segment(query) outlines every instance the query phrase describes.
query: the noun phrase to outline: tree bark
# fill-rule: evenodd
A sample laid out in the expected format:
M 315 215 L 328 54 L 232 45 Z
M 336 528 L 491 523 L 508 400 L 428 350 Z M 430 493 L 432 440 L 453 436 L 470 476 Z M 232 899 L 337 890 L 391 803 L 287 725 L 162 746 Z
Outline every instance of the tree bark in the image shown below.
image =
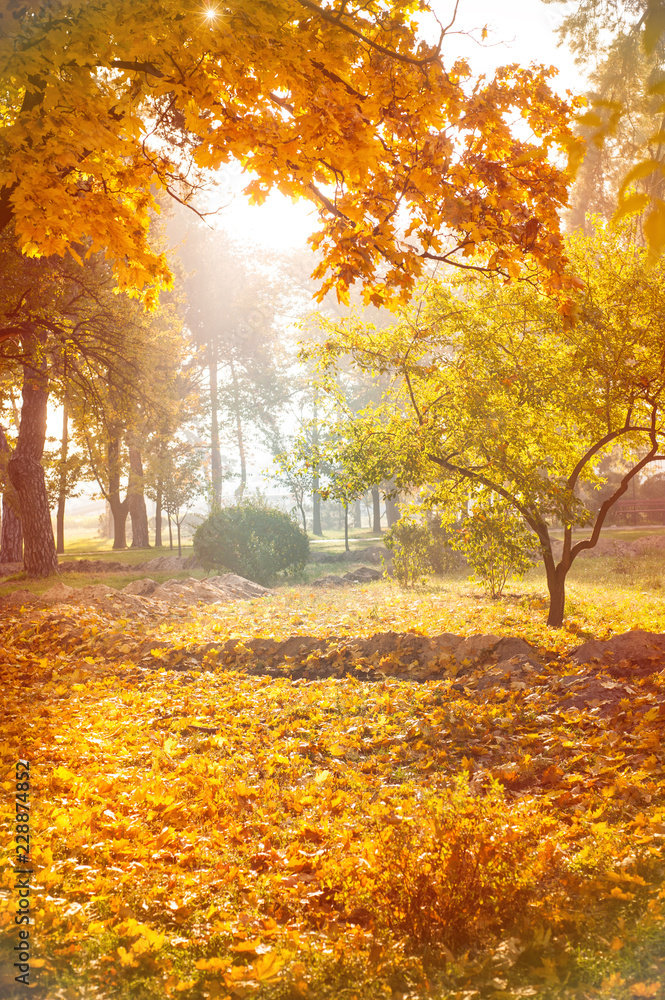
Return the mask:
M 353 528 L 362 528 L 362 522 L 361 499 L 357 498 L 354 504 L 354 513 Z
M 3 493 L 2 502 L 2 527 L 0 543 L 0 563 L 8 563 L 23 562 L 23 536 L 21 519 L 8 499 L 7 493 Z
M 126 537 L 126 523 L 129 507 L 129 500 L 127 496 L 123 501 L 120 497 L 120 431 L 118 427 L 109 428 L 107 447 L 109 492 L 107 497 L 112 515 L 114 532 L 113 549 L 123 549 L 127 548 Z
M 22 404 L 19 431 L 16 447 L 8 463 L 8 474 L 18 496 L 24 536 L 24 569 L 29 576 L 48 576 L 58 571 L 58 562 L 45 483 L 44 471 L 41 462 L 45 443 L 49 386 L 46 357 L 32 364 L 25 364 L 23 370 Z
M 312 531 L 315 536 L 323 537 L 323 533 L 321 523 L 321 499 L 318 492 L 319 486 L 319 481 L 318 468 L 315 468 L 313 478 L 313 491 L 312 495 L 313 511 L 312 513 L 313 521 Z M 313 421 L 312 444 L 315 454 L 318 447 L 317 405 L 315 400 L 313 411 Z
M 386 508 L 386 518 L 388 527 L 392 527 L 400 518 L 399 510 L 397 506 L 397 502 L 396 498 L 387 498 L 385 502 Z
M 232 359 L 230 364 L 233 386 L 234 400 L 236 423 L 236 432 L 240 464 L 240 483 L 234 494 L 237 503 L 241 503 L 246 486 L 247 477 L 246 456 L 245 452 L 240 407 L 240 399 L 237 378 L 233 361 Z
M 547 622 L 548 626 L 559 628 L 562 624 L 564 619 L 565 601 L 565 586 L 566 572 L 562 570 L 562 565 L 560 564 L 552 570 L 546 568 L 547 576 L 547 581 L 550 598 L 550 604 Z
M 344 529 L 345 547 L 345 551 L 350 551 L 349 540 L 349 517 L 348 504 L 343 504 L 344 516 Z
M 381 509 L 379 489 L 376 486 L 372 488 L 373 520 L 372 531 L 373 535 L 382 535 L 381 522 Z
M 155 521 L 155 547 L 163 548 L 162 535 L 162 480 L 159 479 L 156 494 Z
M 170 513 L 167 513 L 168 522 L 169 538 L 169 546 L 170 550 L 173 550 L 173 545 L 172 524 L 171 517 Z
M 66 465 L 68 450 L 68 411 L 66 397 L 63 403 L 63 419 L 60 460 L 58 501 L 56 513 L 56 553 L 64 553 L 64 519 L 67 489 L 67 472 Z
M 144 493 L 144 477 L 141 453 L 136 444 L 129 444 L 129 474 L 127 498 L 132 532 L 132 539 L 131 548 L 150 548 L 149 540 L 148 519 Z
M 176 515 L 177 536 L 178 554 L 179 558 L 182 556 L 181 541 L 181 522 Z
M 209 378 L 210 382 L 211 419 L 211 504 L 213 511 L 221 508 L 222 490 L 222 469 L 220 445 L 218 412 L 219 408 L 218 389 L 218 367 L 216 346 L 213 340 L 210 346 Z
M 2 502 L 2 521 L 0 537 L 0 563 L 22 562 L 23 556 L 23 539 L 21 519 L 19 513 L 19 502 L 15 491 L 8 478 L 7 464 L 11 455 L 11 449 L 3 428 L 0 426 L 0 483 L 3 487 Z

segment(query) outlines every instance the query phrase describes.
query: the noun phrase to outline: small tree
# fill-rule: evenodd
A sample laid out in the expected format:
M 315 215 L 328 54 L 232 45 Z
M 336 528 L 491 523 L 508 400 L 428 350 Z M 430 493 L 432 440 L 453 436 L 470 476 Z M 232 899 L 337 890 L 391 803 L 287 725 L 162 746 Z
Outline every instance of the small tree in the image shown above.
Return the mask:
M 202 470 L 202 453 L 199 449 L 185 443 L 180 443 L 172 446 L 165 455 L 163 464 L 162 495 L 163 508 L 167 514 L 172 549 L 171 521 L 176 522 L 178 555 L 182 556 L 181 535 L 181 527 L 195 498 L 205 495 L 206 485 L 201 474 Z
M 631 244 L 628 233 L 599 227 L 594 237 L 569 237 L 567 250 L 581 287 L 574 317 L 562 315 L 554 302 L 530 284 L 508 286 L 471 277 L 461 285 L 428 285 L 418 306 L 405 311 L 395 327 L 377 332 L 357 322 L 339 326 L 321 351 L 323 364 L 335 368 L 339 356 L 347 352 L 363 370 L 392 373 L 392 389 L 379 404 L 371 404 L 346 424 L 347 453 L 390 464 L 399 488 L 428 487 L 430 506 L 457 511 L 491 496 L 529 527 L 542 556 L 550 597 L 548 624 L 559 627 L 564 617 L 566 576 L 579 553 L 595 547 L 610 510 L 650 463 L 665 459 L 661 449 L 665 435 L 665 377 L 662 354 L 665 335 L 665 265 L 648 266 L 647 251 Z M 602 460 L 618 445 L 625 467 L 616 486 L 597 508 L 589 504 L 585 484 L 603 484 Z M 563 527 L 563 551 L 555 556 L 553 529 Z M 588 534 L 574 542 L 573 527 L 588 528 Z

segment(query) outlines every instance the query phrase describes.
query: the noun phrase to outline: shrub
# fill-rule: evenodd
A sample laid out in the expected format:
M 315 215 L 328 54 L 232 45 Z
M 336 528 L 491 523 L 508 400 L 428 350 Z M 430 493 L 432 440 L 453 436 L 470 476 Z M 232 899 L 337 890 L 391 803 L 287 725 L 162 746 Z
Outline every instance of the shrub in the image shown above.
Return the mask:
M 432 569 L 429 553 L 431 542 L 430 532 L 426 524 L 422 522 L 405 519 L 400 519 L 384 535 L 385 545 L 393 552 L 392 574 L 403 587 L 415 584 L 423 580 Z
M 451 547 L 451 540 L 454 535 L 449 529 L 442 526 L 440 516 L 433 512 L 427 512 L 426 521 L 420 521 L 404 518 L 395 523 L 384 535 L 384 542 L 393 554 L 392 573 L 401 585 L 408 586 L 420 582 L 432 571 L 439 574 L 458 568 L 465 563 L 463 557 Z
M 212 514 L 198 528 L 193 538 L 194 553 L 206 571 L 232 572 L 266 586 L 274 582 L 280 574 L 293 575 L 302 571 L 307 560 L 309 549 L 308 537 L 289 515 L 282 511 L 267 506 L 259 500 L 248 500 L 236 506 L 224 508 Z
M 495 782 L 482 794 L 473 794 L 464 775 L 445 792 L 419 801 L 407 798 L 376 803 L 369 812 L 376 826 L 373 835 L 362 838 L 357 849 L 330 861 L 326 874 L 335 888 L 338 909 L 364 911 L 375 930 L 387 929 L 399 938 L 407 938 L 413 947 L 441 944 L 456 949 L 481 941 L 490 934 L 505 932 L 521 918 L 539 880 L 551 872 L 555 864 L 556 824 L 541 813 L 532 800 L 519 804 L 506 800 L 503 789 Z
M 533 536 L 523 521 L 515 516 L 504 504 L 497 504 L 490 508 L 479 508 L 466 518 L 452 543 L 453 547 L 462 552 L 474 571 L 470 579 L 478 579 L 493 598 L 501 595 L 509 577 L 520 577 L 535 564 L 533 549 Z
M 425 515 L 430 536 L 430 542 L 428 556 L 432 567 L 435 573 L 440 574 L 459 569 L 465 565 L 465 560 L 462 554 L 454 549 L 451 544 L 455 536 L 456 528 L 442 523 L 441 513 L 430 509 Z

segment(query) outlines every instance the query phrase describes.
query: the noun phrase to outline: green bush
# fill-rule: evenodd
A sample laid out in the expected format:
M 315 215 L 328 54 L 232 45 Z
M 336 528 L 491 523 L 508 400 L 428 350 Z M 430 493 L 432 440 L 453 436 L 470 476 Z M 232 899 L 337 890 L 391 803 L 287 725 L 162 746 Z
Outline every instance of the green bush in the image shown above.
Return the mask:
M 442 574 L 459 569 L 465 565 L 464 556 L 453 548 L 451 543 L 455 537 L 456 527 L 442 523 L 442 513 L 435 510 L 428 510 L 425 515 L 430 536 L 430 542 L 428 555 L 432 568 L 436 574 Z
M 415 584 L 423 580 L 432 569 L 429 554 L 431 539 L 429 529 L 425 523 L 406 519 L 400 519 L 384 534 L 384 544 L 393 552 L 392 574 L 403 587 Z
M 452 543 L 453 547 L 462 552 L 474 571 L 470 579 L 478 579 L 493 598 L 500 597 L 509 577 L 520 577 L 535 564 L 534 551 L 534 537 L 522 519 L 515 516 L 504 503 L 496 503 L 491 507 L 478 507 L 463 523 Z
M 309 541 L 307 536 L 287 513 L 251 499 L 236 506 L 224 508 L 214 513 L 198 527 L 193 539 L 194 553 L 205 571 L 232 572 L 265 586 L 274 582 L 280 574 L 293 575 L 301 572 L 308 558 Z

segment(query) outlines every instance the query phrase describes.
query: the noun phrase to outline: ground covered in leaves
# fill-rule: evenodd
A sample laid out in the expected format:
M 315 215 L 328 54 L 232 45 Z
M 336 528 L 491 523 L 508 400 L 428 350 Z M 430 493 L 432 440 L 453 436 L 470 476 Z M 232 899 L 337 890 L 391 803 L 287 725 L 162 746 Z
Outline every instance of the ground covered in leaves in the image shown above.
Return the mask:
M 167 617 L 145 606 L 123 617 L 109 607 L 5 608 L 0 666 L 4 701 L 1 752 L 4 805 L 14 809 L 13 768 L 18 757 L 31 760 L 32 838 L 33 996 L 207 999 L 256 996 L 278 1000 L 562 997 L 619 1000 L 665 996 L 665 746 L 665 672 L 660 655 L 635 663 L 575 663 L 570 653 L 591 634 L 593 622 L 574 614 L 567 630 L 546 629 L 541 599 L 533 595 L 496 602 L 454 597 L 442 587 L 409 595 L 384 582 L 338 591 L 303 588 L 213 607 L 171 607 Z M 3 809 L 2 975 L 0 995 L 13 997 L 12 958 L 15 910 L 13 816 Z M 493 652 L 437 641 L 442 634 L 522 639 L 523 645 Z M 632 625 L 654 629 L 654 609 L 641 618 L 633 609 Z

